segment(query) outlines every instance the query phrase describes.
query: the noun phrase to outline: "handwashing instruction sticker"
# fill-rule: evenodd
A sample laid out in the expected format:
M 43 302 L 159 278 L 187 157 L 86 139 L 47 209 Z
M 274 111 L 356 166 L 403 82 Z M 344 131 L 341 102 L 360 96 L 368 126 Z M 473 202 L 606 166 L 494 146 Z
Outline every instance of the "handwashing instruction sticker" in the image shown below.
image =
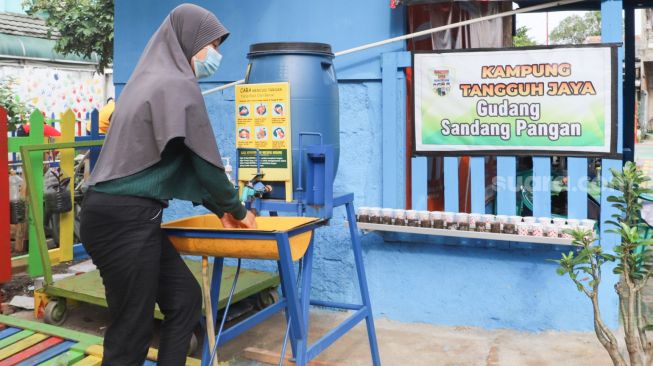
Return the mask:
M 268 135 L 267 130 L 268 129 L 264 126 L 258 126 L 260 127 L 256 127 L 256 140 L 260 140 L 259 141 L 263 140 L 267 140 Z M 267 146 L 267 142 L 263 143 L 262 142 L 263 146 Z
M 275 103 L 273 109 L 273 116 L 283 116 L 284 114 L 284 110 L 285 108 L 283 103 Z
M 273 139 L 278 141 L 282 141 L 286 139 L 285 138 L 286 133 L 284 127 L 275 127 L 273 130 Z
M 268 109 L 267 104 L 268 103 L 258 103 L 256 106 L 255 110 L 257 118 L 258 117 L 265 117 L 267 114 Z
M 245 127 L 238 128 L 237 135 L 239 141 L 243 141 L 250 140 L 251 135 L 251 131 L 249 127 L 245 126 Z
M 250 108 L 249 104 L 239 104 L 237 108 L 237 113 L 238 117 L 245 118 L 250 117 Z
M 238 150 L 238 176 L 241 181 L 247 181 L 255 175 L 257 166 L 256 151 L 242 149 L 259 149 L 261 170 L 265 175 L 265 181 L 285 181 L 291 184 L 292 175 L 291 146 L 290 91 L 289 83 L 283 83 L 245 84 L 236 86 L 235 100 L 236 112 L 236 146 Z

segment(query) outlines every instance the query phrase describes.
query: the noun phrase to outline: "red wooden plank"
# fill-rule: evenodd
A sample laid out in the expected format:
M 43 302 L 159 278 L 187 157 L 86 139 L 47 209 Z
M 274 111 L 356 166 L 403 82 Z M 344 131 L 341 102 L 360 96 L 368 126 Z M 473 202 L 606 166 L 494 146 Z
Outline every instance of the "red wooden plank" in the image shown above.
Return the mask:
M 4 329 L 6 326 L 7 325 L 1 324 L 0 325 L 0 331 Z
M 8 161 L 7 112 L 0 107 L 0 284 L 9 281 L 11 277 L 11 260 L 10 237 L 9 198 Z
M 10 366 L 15 365 L 20 362 L 25 360 L 44 351 L 49 348 L 62 342 L 63 339 L 56 337 L 51 337 L 26 349 L 0 362 L 0 366 Z

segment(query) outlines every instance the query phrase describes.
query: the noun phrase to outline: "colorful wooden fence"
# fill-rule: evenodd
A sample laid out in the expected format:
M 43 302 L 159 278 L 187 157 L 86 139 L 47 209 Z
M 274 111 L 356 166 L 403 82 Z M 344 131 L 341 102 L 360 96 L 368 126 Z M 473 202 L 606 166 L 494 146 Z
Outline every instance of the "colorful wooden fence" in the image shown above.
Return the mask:
M 7 133 L 0 133 L 0 154 L 4 159 L 3 167 L 7 166 L 6 160 L 9 153 L 18 153 L 21 146 L 38 145 L 49 142 L 44 133 L 44 117 L 40 111 L 34 111 L 30 116 L 30 131 L 29 136 L 19 137 L 7 137 Z M 36 214 L 28 213 L 28 233 L 29 237 L 28 254 L 11 258 L 11 267 L 27 266 L 30 276 L 39 276 L 43 274 L 42 263 L 36 242 L 35 219 L 44 220 L 42 204 L 35 209 Z M 62 135 L 54 138 L 52 142 L 70 142 L 91 140 L 94 136 L 100 140 L 103 136 L 99 134 L 98 111 L 94 110 L 91 114 L 91 134 L 87 136 L 76 136 L 78 124 L 72 111 L 69 110 L 60 116 L 59 125 Z M 51 262 L 56 263 L 73 259 L 73 246 L 74 212 L 71 211 L 60 215 L 59 247 L 49 251 Z M 36 192 L 39 202 L 43 202 L 43 152 L 32 152 L 29 157 L 32 166 L 34 179 L 34 186 L 39 188 Z M 70 177 L 74 177 L 74 166 L 75 150 L 69 149 L 59 152 L 59 166 L 64 175 Z M 0 262 L 4 263 L 11 257 L 8 237 L 10 230 L 9 221 L 0 216 L 0 235 L 7 235 L 7 240 L 0 243 Z M 4 173 L 0 187 L 0 204 L 8 199 L 7 173 Z M 91 156 L 91 167 L 99 155 L 99 149 L 92 149 Z M 69 185 L 72 197 L 74 193 L 74 182 Z M 8 203 L 2 206 L 3 213 Z M 6 129 L 6 118 L 2 124 Z M 3 281 L 2 273 L 0 273 L 0 282 Z M 0 114 L 1 119 L 4 114 Z
M 90 129 L 90 133 L 86 135 L 79 134 L 75 138 L 76 142 L 88 141 L 104 139 L 105 135 L 104 135 L 99 132 L 99 111 L 95 108 L 90 114 L 91 125 Z M 102 147 L 91 147 L 90 151 L 91 151 L 89 159 L 90 161 L 90 169 L 92 170 L 99 156 L 100 151 Z
M 0 315 L 0 366 L 57 366 L 61 365 L 94 366 L 101 364 L 103 353 L 103 338 L 87 334 L 37 322 L 29 321 Z M 157 350 L 151 348 L 148 352 L 146 366 L 156 365 Z M 187 358 L 186 366 L 200 366 L 200 360 Z

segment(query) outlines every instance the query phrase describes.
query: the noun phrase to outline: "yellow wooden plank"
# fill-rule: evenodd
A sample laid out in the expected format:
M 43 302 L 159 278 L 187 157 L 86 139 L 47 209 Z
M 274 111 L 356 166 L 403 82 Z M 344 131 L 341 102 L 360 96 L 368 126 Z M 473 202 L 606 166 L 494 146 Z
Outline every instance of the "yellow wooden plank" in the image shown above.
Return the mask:
M 0 360 L 7 358 L 21 351 L 34 345 L 49 337 L 43 334 L 35 334 L 31 336 L 19 341 L 0 350 Z
M 156 361 L 158 357 L 158 350 L 154 348 L 149 348 L 148 350 L 147 359 L 150 360 Z
M 187 358 L 186 361 L 186 366 L 201 366 L 201 360 L 193 358 Z
M 103 346 L 99 345 L 91 345 L 85 350 L 87 354 L 101 359 L 103 356 Z M 158 356 L 158 350 L 154 348 L 149 348 L 147 356 L 148 360 L 156 361 Z M 187 358 L 186 366 L 201 366 L 201 361 L 197 359 L 191 358 Z
M 85 351 L 87 354 L 99 357 L 102 357 L 103 355 L 103 346 L 101 345 L 90 345 Z
M 99 357 L 102 357 L 103 355 L 103 346 L 101 345 L 90 345 L 85 351 L 87 354 Z
M 16 269 L 26 267 L 27 265 L 27 257 L 26 255 L 24 256 L 13 257 L 11 261 L 12 265 L 12 269 Z
M 60 243 L 59 247 L 61 250 L 59 259 L 62 261 L 68 261 L 73 259 L 73 240 L 74 210 L 60 215 Z M 75 116 L 69 108 L 66 112 L 61 115 L 60 123 L 61 127 L 61 135 L 56 142 L 75 142 Z M 60 167 L 66 177 L 74 177 L 74 163 L 75 149 L 64 149 L 60 151 Z M 74 195 L 74 187 L 78 182 L 71 181 L 69 185 L 69 189 L 72 198 Z
M 13 344 L 34 334 L 36 332 L 29 330 L 23 330 L 8 337 L 4 338 L 0 341 L 0 349 L 2 349 Z M 22 328 L 18 326 L 17 326 L 16 328 Z M 6 316 L 1 316 L 4 317 Z
M 103 346 L 99 345 L 90 345 L 86 350 L 87 354 L 102 358 L 103 356 Z M 154 348 L 149 348 L 147 356 L 147 359 L 150 360 L 156 361 L 158 356 L 158 350 Z
M 26 267 L 28 262 L 28 255 L 20 255 L 22 256 L 12 257 L 11 261 L 12 265 L 12 269 L 18 269 Z M 59 264 L 61 261 L 60 248 L 56 248 L 54 249 L 50 249 L 49 252 L 50 256 L 51 264 Z
M 97 366 L 101 365 L 102 359 L 98 357 L 94 356 L 87 356 L 87 357 L 78 362 L 73 364 L 75 366 Z

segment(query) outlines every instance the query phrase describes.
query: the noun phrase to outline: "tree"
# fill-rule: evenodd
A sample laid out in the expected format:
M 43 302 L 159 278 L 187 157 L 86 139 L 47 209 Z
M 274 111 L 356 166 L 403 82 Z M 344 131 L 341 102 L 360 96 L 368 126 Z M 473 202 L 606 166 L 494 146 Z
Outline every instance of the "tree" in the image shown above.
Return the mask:
M 3 107 L 7 112 L 8 122 L 8 131 L 15 131 L 18 125 L 22 124 L 27 122 L 29 113 L 33 110 L 33 107 L 21 101 L 19 96 L 14 91 L 16 84 L 15 79 L 11 78 L 0 79 L 0 107 Z
M 643 314 L 641 292 L 647 281 L 653 274 L 653 240 L 644 238 L 641 230 L 643 225 L 639 219 L 642 206 L 639 200 L 640 195 L 653 193 L 650 189 L 645 188 L 645 183 L 651 180 L 633 162 L 627 162 L 622 172 L 612 169 L 613 178 L 607 186 L 620 192 L 620 195 L 608 197 L 608 201 L 621 212 L 612 216 L 614 220 L 607 222 L 616 228 L 610 231 L 620 234 L 621 243 L 614 248 L 614 254 L 606 253 L 596 241 L 593 231 L 575 230 L 571 232 L 576 250 L 562 255 L 562 259 L 554 261 L 560 265 L 556 272 L 561 275 L 568 275 L 579 291 L 585 294 L 592 303 L 594 318 L 594 328 L 598 339 L 610 356 L 615 366 L 643 366 L 653 364 L 653 341 L 649 340 L 647 331 L 653 330 L 652 326 Z M 617 262 L 613 272 L 621 276 L 615 287 L 618 297 L 629 364 L 619 351 L 617 339 L 614 334 L 602 320 L 599 305 L 599 285 L 601 281 L 601 267 L 606 262 Z
M 520 26 L 516 31 L 516 33 L 513 37 L 513 46 L 515 47 L 519 47 L 532 46 L 536 45 L 536 41 L 530 38 L 527 33 L 528 33 L 529 29 L 527 26 Z
M 590 11 L 592 12 L 587 12 L 582 16 L 574 15 L 564 18 L 560 23 L 550 34 L 550 39 L 553 44 L 584 44 L 588 37 L 601 35 L 601 12 L 597 11 Z
M 23 0 L 23 6 L 31 16 L 42 12 L 47 14 L 46 23 L 50 28 L 50 36 L 53 29 L 59 33 L 59 37 L 56 41 L 55 50 L 64 54 L 75 54 L 89 59 L 95 53 L 99 56 L 98 72 L 103 73 L 105 67 L 112 63 L 113 51 L 114 4 L 113 0 Z

